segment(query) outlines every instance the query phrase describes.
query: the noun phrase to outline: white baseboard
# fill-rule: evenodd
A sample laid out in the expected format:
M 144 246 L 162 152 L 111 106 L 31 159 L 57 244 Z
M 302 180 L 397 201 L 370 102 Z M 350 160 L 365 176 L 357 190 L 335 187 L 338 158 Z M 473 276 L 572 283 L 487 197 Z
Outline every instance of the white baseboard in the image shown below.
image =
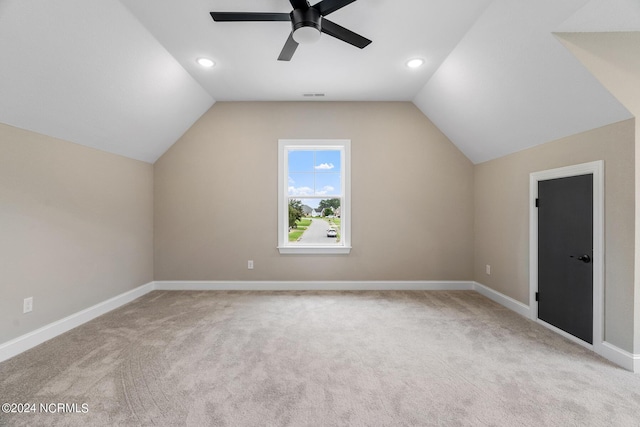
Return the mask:
M 146 284 L 59 320 L 7 342 L 0 344 L 0 362 L 7 360 L 19 354 L 132 301 L 154 290 L 176 291 L 189 290 L 266 290 L 272 291 L 285 290 L 473 290 L 473 282 L 465 281 L 328 281 L 157 281 Z
M 474 282 L 473 290 L 509 309 L 527 318 L 531 318 L 530 307 L 514 299 L 477 282 Z
M 132 290 L 116 296 L 100 303 L 59 320 L 0 345 L 0 362 L 4 361 L 70 330 L 106 313 L 132 301 L 155 289 L 154 288 L 154 283 L 150 282 Z
M 228 290 L 259 291 L 317 290 L 346 291 L 381 290 L 473 290 L 473 282 L 467 281 L 154 281 L 155 289 L 169 291 L 183 291 Z
M 530 307 L 514 299 L 473 281 L 154 281 L 146 284 L 76 313 L 0 345 L 0 362 L 8 359 L 136 299 L 154 290 L 173 291 L 241 290 L 248 291 L 321 290 L 346 291 L 383 290 L 423 290 L 427 291 L 450 290 L 473 290 L 507 308 L 527 318 L 531 316 Z M 602 345 L 594 345 L 594 351 L 609 360 L 626 369 L 640 374 L 640 354 L 633 354 L 604 341 Z
M 640 373 L 640 354 L 633 354 L 605 341 L 598 347 L 600 347 L 597 353 L 614 363 L 626 369 L 635 373 Z

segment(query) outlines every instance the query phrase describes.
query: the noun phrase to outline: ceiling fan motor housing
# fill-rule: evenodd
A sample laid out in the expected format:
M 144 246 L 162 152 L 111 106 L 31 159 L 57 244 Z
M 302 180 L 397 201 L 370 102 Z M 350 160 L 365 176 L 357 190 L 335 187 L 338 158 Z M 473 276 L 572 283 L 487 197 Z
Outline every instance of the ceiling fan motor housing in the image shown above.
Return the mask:
M 321 15 L 319 11 L 312 7 L 305 9 L 295 9 L 290 13 L 293 35 L 294 40 L 299 43 L 312 43 L 316 41 L 320 38 L 321 30 Z

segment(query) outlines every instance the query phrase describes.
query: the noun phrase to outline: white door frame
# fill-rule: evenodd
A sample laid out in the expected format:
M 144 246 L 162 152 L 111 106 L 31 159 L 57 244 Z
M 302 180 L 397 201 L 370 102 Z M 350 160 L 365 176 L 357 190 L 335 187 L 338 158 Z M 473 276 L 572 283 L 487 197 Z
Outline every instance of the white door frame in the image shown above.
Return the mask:
M 603 334 L 604 328 L 604 161 L 599 161 L 592 162 L 532 173 L 530 175 L 530 243 L 529 282 L 530 294 L 529 298 L 531 319 L 562 335 L 570 340 L 601 354 L 604 338 Z M 590 344 L 543 321 L 538 318 L 538 304 L 535 300 L 535 296 L 538 289 L 538 217 L 535 202 L 538 196 L 538 181 L 575 176 L 593 173 L 593 345 Z

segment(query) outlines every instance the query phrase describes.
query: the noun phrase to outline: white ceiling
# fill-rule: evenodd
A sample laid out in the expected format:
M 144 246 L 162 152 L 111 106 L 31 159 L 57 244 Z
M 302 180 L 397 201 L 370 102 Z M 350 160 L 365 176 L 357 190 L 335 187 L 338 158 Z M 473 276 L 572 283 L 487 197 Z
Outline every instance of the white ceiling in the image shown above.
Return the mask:
M 181 136 L 213 103 L 213 99 L 156 40 L 118 0 L 61 0 L 57 1 L 35 0 L 0 0 L 0 122 L 144 161 L 153 162 Z
M 415 0 L 363 0 L 357 1 L 331 14 L 328 19 L 372 40 L 372 44 L 361 50 L 324 34 L 316 44 L 299 46 L 290 62 L 276 61 L 291 30 L 289 22 L 214 22 L 208 12 L 215 11 L 290 12 L 292 8 L 288 0 L 197 0 L 185 1 L 165 0 L 121 0 L 149 30 L 217 101 L 242 100 L 304 100 L 303 93 L 325 93 L 324 100 L 412 100 L 481 13 L 490 0 L 431 0 L 427 2 Z M 194 62 L 197 56 L 206 56 L 219 63 L 215 69 L 204 71 Z M 412 57 L 421 57 L 427 60 L 427 66 L 418 71 L 406 69 L 405 62 Z
M 558 34 L 563 43 L 603 84 L 613 94 L 624 104 L 627 109 L 637 117 L 640 115 L 640 31 L 632 32 L 587 33 L 583 32 Z M 640 128 L 635 131 L 640 135 Z
M 148 162 L 155 162 L 215 101 L 242 100 L 304 100 L 303 93 L 325 93 L 321 100 L 411 100 L 474 162 L 481 162 L 551 140 L 629 118 L 631 114 L 581 65 L 553 34 L 557 31 L 637 31 L 640 4 L 635 0 L 538 0 L 534 2 L 505 0 L 359 0 L 332 14 L 329 19 L 374 41 L 363 51 L 324 34 L 317 44 L 300 46 L 290 63 L 276 60 L 291 29 L 287 22 L 214 23 L 209 11 L 290 12 L 288 0 L 57 0 L 0 0 L 0 122 Z M 414 71 L 403 65 L 411 57 L 424 57 L 426 65 Z M 205 55 L 218 63 L 213 69 L 201 69 L 194 60 Z
M 553 32 L 574 13 L 588 2 L 584 0 L 544 0 L 528 1 L 494 0 L 413 101 L 474 163 L 481 162 L 560 138 L 629 118 L 631 114 L 599 82 L 554 36 Z

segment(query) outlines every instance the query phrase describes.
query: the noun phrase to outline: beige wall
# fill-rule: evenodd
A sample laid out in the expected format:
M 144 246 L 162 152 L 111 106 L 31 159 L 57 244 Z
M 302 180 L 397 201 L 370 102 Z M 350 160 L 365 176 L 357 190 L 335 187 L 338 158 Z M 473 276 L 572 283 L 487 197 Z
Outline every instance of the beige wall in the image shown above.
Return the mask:
M 475 166 L 475 255 L 474 280 L 526 304 L 529 298 L 529 173 L 598 160 L 605 160 L 605 340 L 627 351 L 633 351 L 634 285 L 634 178 L 635 174 L 634 161 L 635 120 L 629 120 L 552 142 Z M 491 276 L 485 273 L 486 264 L 491 265 Z
M 0 124 L 0 344 L 153 280 L 152 235 L 153 211 L 152 190 L 153 170 L 151 165 Z M 33 313 L 22 314 L 22 306 L 25 297 L 34 297 Z
M 412 103 L 251 102 L 237 103 L 217 102 L 155 165 L 155 280 L 470 280 L 472 275 L 473 203 L 473 165 Z M 302 256 L 280 255 L 277 250 L 277 141 L 282 138 L 336 138 L 352 140 L 352 253 L 346 256 Z M 250 271 L 246 267 L 248 259 L 255 260 L 255 269 Z
M 558 140 L 474 167 L 412 103 L 251 102 L 241 103 L 217 102 L 154 166 L 0 124 L 0 344 L 152 280 L 475 280 L 522 302 L 528 304 L 529 173 L 601 159 L 605 161 L 606 201 L 605 340 L 631 353 L 634 339 L 634 119 Z M 281 256 L 277 250 L 277 141 L 281 138 L 342 138 L 352 139 L 353 251 L 349 256 Z M 34 312 L 22 315 L 22 299 L 34 296 Z M 255 260 L 255 270 L 246 270 L 246 260 Z M 485 275 L 485 264 L 492 265 L 492 275 Z
M 600 32 L 596 33 L 562 33 L 557 35 L 562 42 L 617 99 L 637 118 L 640 114 L 640 32 L 617 32 L 607 33 Z M 636 212 L 640 212 L 640 150 L 636 149 L 636 169 L 635 181 L 636 203 L 635 208 Z M 635 265 L 635 307 L 640 307 L 640 256 L 636 256 Z M 635 325 L 634 354 L 640 354 L 640 308 L 635 310 Z M 640 215 L 636 215 L 635 232 L 635 243 L 636 253 L 640 254 Z M 640 127 L 636 126 L 636 148 L 640 146 Z

